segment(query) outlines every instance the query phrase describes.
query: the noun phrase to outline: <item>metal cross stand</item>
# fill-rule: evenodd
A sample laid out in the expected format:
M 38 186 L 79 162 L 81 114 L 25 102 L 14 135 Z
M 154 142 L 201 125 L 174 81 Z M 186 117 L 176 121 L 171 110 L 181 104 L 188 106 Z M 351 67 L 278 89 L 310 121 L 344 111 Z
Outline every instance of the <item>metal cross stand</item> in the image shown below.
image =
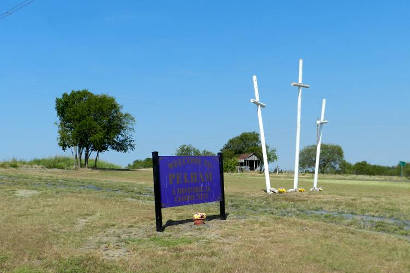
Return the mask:
M 321 189 L 317 187 L 318 178 L 318 173 L 320 157 L 320 153 L 322 138 L 322 125 L 328 123 L 328 121 L 324 119 L 325 109 L 326 103 L 326 99 L 323 99 L 322 102 L 321 119 L 316 121 L 317 129 L 317 149 L 316 154 L 315 171 L 314 178 L 313 187 L 310 191 L 318 191 Z
M 299 160 L 300 138 L 300 130 L 301 110 L 301 106 L 302 88 L 309 88 L 310 86 L 306 84 L 302 83 L 302 79 L 303 61 L 302 59 L 299 59 L 299 76 L 298 83 L 291 83 L 292 86 L 294 86 L 298 87 L 298 97 L 297 116 L 297 120 L 296 141 L 295 161 L 294 170 L 294 182 L 293 189 L 288 190 L 291 191 L 297 191 L 298 189 L 298 182 L 299 164 Z
M 254 103 L 257 107 L 258 120 L 259 122 L 260 134 L 262 149 L 264 164 L 264 170 L 266 185 L 266 189 L 267 193 L 271 193 L 270 179 L 269 174 L 269 167 L 267 158 L 266 145 L 265 140 L 263 123 L 262 119 L 261 108 L 264 108 L 266 105 L 260 102 L 259 99 L 259 94 L 257 80 L 257 78 L 254 74 L 253 79 L 254 89 L 255 95 L 255 99 L 251 99 L 250 102 Z

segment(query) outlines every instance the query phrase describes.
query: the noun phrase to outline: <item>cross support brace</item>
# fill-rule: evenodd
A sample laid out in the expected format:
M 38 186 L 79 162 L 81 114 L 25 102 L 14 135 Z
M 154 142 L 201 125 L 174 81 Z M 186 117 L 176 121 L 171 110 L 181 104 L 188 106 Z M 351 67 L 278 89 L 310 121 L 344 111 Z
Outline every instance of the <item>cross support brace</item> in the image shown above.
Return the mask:
M 258 101 L 254 99 L 251 99 L 250 102 L 254 103 L 254 104 L 262 107 L 263 109 L 266 105 L 265 104 Z

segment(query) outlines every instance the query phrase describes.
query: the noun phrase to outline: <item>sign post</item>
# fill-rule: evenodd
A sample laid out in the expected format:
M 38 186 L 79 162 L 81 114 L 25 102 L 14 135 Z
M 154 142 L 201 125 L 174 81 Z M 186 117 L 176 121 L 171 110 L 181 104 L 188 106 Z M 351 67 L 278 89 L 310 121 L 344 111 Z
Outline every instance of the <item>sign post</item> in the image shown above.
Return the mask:
M 298 181 L 299 165 L 299 161 L 300 139 L 300 131 L 301 109 L 302 88 L 309 88 L 310 86 L 306 84 L 302 83 L 303 61 L 302 59 L 299 59 L 299 68 L 298 83 L 291 83 L 292 86 L 294 86 L 298 87 L 298 97 L 297 114 L 297 118 L 296 139 L 295 159 L 294 170 L 294 180 L 293 189 L 288 190 L 290 191 L 297 191 L 298 189 Z
M 224 186 L 224 182 L 223 163 L 223 155 L 222 153 L 218 153 L 219 164 L 220 180 L 220 189 L 221 193 L 220 208 L 220 216 L 222 220 L 226 220 L 225 203 Z
M 159 156 L 157 152 L 152 152 L 155 205 L 156 231 L 159 232 L 163 231 L 162 218 L 162 208 L 172 207 L 219 201 L 220 207 L 220 218 L 226 220 L 224 188 L 223 167 L 223 158 L 221 153 L 216 156 Z
M 156 152 L 152 152 L 153 170 L 154 187 L 155 207 L 156 227 L 156 232 L 161 232 L 162 230 L 162 224 L 161 195 L 160 182 L 159 161 L 159 157 L 158 152 L 154 151 Z
M 317 185 L 318 181 L 318 174 L 320 157 L 320 153 L 322 138 L 322 125 L 328 123 L 328 121 L 324 119 L 325 109 L 326 103 L 326 99 L 323 99 L 322 102 L 321 119 L 316 121 L 317 129 L 317 148 L 316 155 L 315 170 L 313 187 L 310 191 L 319 191 L 319 189 Z
M 251 99 L 250 102 L 254 103 L 257 107 L 258 121 L 259 122 L 260 134 L 262 150 L 264 163 L 264 169 L 266 188 L 267 193 L 271 194 L 271 189 L 269 173 L 269 167 L 267 157 L 266 145 L 265 140 L 264 130 L 261 111 L 261 108 L 264 108 L 266 105 L 260 102 L 259 99 L 259 94 L 257 80 L 257 78 L 254 74 L 253 79 L 254 89 L 255 95 L 255 99 Z
M 402 161 L 399 162 L 400 168 L 400 174 L 402 178 L 403 176 L 403 170 L 406 165 L 406 162 Z

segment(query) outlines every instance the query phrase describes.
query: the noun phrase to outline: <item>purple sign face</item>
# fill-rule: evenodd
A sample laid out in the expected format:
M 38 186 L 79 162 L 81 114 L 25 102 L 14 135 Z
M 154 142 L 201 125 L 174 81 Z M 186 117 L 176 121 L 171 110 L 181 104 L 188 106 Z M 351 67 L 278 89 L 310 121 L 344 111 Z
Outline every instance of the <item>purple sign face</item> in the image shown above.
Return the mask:
M 171 207 L 217 201 L 221 201 L 221 185 L 219 164 L 219 160 L 218 156 L 159 156 L 159 161 L 160 183 L 162 208 Z

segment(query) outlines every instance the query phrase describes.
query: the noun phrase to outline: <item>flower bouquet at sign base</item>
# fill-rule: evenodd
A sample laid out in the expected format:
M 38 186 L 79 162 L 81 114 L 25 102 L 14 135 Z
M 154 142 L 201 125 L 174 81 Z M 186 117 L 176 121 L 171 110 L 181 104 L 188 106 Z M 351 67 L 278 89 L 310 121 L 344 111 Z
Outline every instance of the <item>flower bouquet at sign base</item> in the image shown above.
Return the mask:
M 298 192 L 305 192 L 305 189 L 303 188 L 298 188 Z
M 282 187 L 278 189 L 278 193 L 286 193 L 286 189 Z
M 193 216 L 194 223 L 195 225 L 199 225 L 204 224 L 204 220 L 206 219 L 206 214 L 204 213 L 195 213 Z

